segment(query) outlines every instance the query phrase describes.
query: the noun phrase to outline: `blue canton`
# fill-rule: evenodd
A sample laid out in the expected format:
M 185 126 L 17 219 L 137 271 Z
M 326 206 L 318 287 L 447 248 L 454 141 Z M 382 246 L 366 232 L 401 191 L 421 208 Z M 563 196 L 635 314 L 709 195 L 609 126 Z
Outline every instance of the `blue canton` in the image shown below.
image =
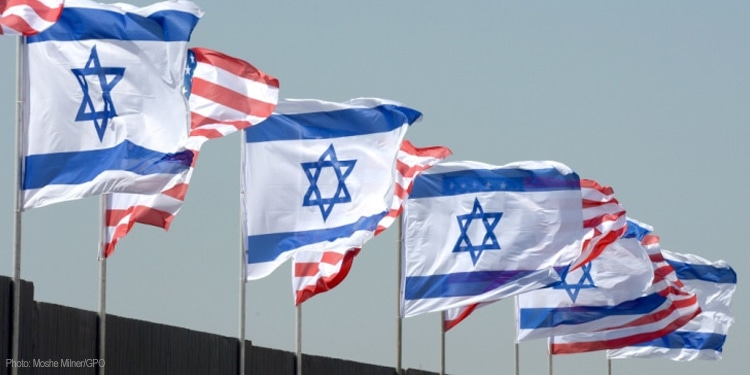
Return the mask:
M 331 212 L 334 205 L 338 203 L 347 203 L 351 202 L 351 197 L 346 185 L 345 181 L 352 171 L 357 160 L 338 160 L 335 150 L 332 143 L 316 162 L 300 163 L 310 183 L 310 185 L 303 199 L 303 206 L 319 206 L 324 221 L 326 221 Z M 332 197 L 324 198 L 319 188 L 319 179 L 324 168 L 331 168 L 335 174 L 337 181 L 337 185 L 336 190 Z
M 192 78 L 197 65 L 197 62 L 195 57 L 195 53 L 189 49 L 188 51 L 185 70 L 184 71 L 184 75 L 183 94 L 188 100 L 192 91 Z
M 568 268 L 566 268 L 560 273 L 561 281 L 553 285 L 553 289 L 565 289 L 572 302 L 575 302 L 579 294 L 581 289 L 585 289 L 596 288 L 596 286 L 591 275 L 592 262 L 590 262 L 585 264 L 581 267 L 582 273 L 578 281 L 572 284 L 567 282 Z
M 471 213 L 457 216 L 458 225 L 461 231 L 460 235 L 454 247 L 453 252 L 469 252 L 471 256 L 474 266 L 484 250 L 499 250 L 501 249 L 494 231 L 503 214 L 502 212 L 489 213 L 485 213 L 477 198 L 475 198 L 474 205 Z M 468 235 L 468 230 L 474 218 L 480 220 L 484 226 L 485 232 L 481 245 L 474 245 Z
M 125 71 L 125 67 L 102 67 L 98 55 L 96 47 L 94 45 L 88 60 L 83 68 L 71 69 L 81 87 L 83 94 L 83 99 L 78 111 L 75 121 L 93 121 L 96 131 L 101 142 L 102 140 L 109 120 L 117 115 L 111 96 L 111 91 L 116 84 L 122 79 Z M 103 106 L 104 107 L 101 111 L 97 111 L 92 99 L 87 76 L 95 76 L 98 80 L 101 91 Z M 112 77 L 110 81 L 106 81 L 108 77 Z

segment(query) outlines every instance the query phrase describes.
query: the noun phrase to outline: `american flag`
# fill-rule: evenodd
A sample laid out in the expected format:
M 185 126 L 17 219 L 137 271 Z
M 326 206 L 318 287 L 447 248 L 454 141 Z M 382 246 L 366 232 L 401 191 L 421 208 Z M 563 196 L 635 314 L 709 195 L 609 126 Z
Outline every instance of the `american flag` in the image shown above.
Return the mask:
M 591 179 L 581 179 L 581 185 L 584 220 L 583 224 L 585 232 L 581 256 L 571 264 L 570 271 L 574 270 L 596 258 L 610 244 L 616 241 L 625 231 L 627 227 L 626 211 L 614 197 L 614 190 L 608 186 L 603 186 Z
M 346 276 L 350 270 L 355 256 L 360 252 L 359 247 L 342 252 L 326 251 L 299 251 L 294 255 L 293 266 L 293 287 L 296 295 L 295 304 L 298 305 L 317 294 L 327 291 L 337 286 Z M 451 155 L 449 148 L 439 146 L 422 148 L 417 148 L 406 139 L 402 144 L 397 160 L 397 166 L 398 174 L 395 186 L 391 207 L 387 215 L 381 219 L 375 232 L 375 236 L 388 228 L 398 217 L 402 209 L 402 203 L 408 196 L 412 188 L 414 179 L 423 171 Z
M 0 35 L 18 35 L 29 36 L 37 34 L 51 26 L 57 21 L 61 14 L 63 9 L 63 0 L 0 0 Z
M 581 186 L 583 215 L 584 239 L 581 256 L 571 265 L 571 269 L 582 265 L 597 257 L 607 246 L 617 240 L 625 231 L 627 227 L 626 210 L 614 197 L 614 190 L 608 186 L 603 186 L 591 179 L 581 179 Z M 443 328 L 446 332 L 457 325 L 471 314 L 475 309 L 497 301 L 482 302 L 448 310 L 444 315 Z
M 191 128 L 185 148 L 194 152 L 193 164 L 186 174 L 181 175 L 158 195 L 112 194 L 107 196 L 106 220 L 107 238 L 104 248 L 105 257 L 110 255 L 119 239 L 125 236 L 136 222 L 168 229 L 173 218 L 181 208 L 201 145 L 207 140 L 220 137 L 259 123 L 271 115 L 278 101 L 279 83 L 277 79 L 266 74 L 245 61 L 206 48 L 192 48 L 188 54 L 186 87 L 191 113 Z

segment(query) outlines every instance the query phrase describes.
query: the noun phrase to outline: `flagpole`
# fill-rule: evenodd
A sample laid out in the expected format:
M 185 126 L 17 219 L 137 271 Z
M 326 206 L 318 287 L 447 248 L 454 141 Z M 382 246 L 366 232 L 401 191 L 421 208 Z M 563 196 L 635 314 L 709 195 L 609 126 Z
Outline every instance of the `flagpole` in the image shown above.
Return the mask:
M 106 348 L 106 273 L 107 269 L 106 266 L 105 245 L 107 236 L 106 231 L 107 221 L 106 217 L 107 199 L 107 195 L 100 195 L 100 208 L 101 212 L 100 221 L 100 235 L 98 261 L 99 261 L 99 283 L 98 324 L 98 345 L 97 352 L 99 360 L 105 360 Z M 104 366 L 98 366 L 97 371 L 98 375 L 105 375 L 105 370 Z
M 17 165 L 15 173 L 15 205 L 13 265 L 13 296 L 11 359 L 17 363 L 20 359 L 20 329 L 21 257 L 22 210 L 21 182 L 23 167 L 23 111 L 25 96 L 23 81 L 25 60 L 24 55 L 26 44 L 26 37 L 20 35 L 17 40 L 16 86 L 16 147 Z M 11 366 L 11 375 L 18 375 L 18 366 Z
M 402 250 L 402 222 L 403 218 L 400 214 L 397 223 L 397 295 L 397 301 L 396 305 L 397 311 L 397 340 L 396 347 L 397 351 L 396 364 L 397 375 L 402 375 L 402 322 L 400 304 L 402 273 L 402 262 L 401 258 Z
M 296 307 L 296 321 L 297 319 L 296 326 L 296 356 L 297 366 L 296 375 L 302 375 L 302 353 L 301 349 L 302 341 L 301 337 L 302 321 L 302 305 L 298 304 Z
M 246 323 L 246 254 L 241 243 L 240 245 L 240 264 L 239 291 L 239 330 L 238 334 L 239 346 L 239 356 L 238 371 L 239 375 L 245 375 L 245 363 L 246 339 L 245 339 Z M 242 225 L 242 221 L 240 221 L 240 225 Z
M 551 353 L 549 353 L 548 356 L 548 361 L 549 375 L 553 375 L 553 358 Z
M 440 375 L 446 375 L 445 364 L 445 332 L 446 334 L 445 327 L 445 311 L 442 311 L 440 315 L 441 317 L 440 321 L 441 325 L 440 327 L 441 333 L 441 358 L 440 371 Z
M 548 363 L 549 375 L 553 375 L 553 358 L 552 349 L 554 338 L 554 336 L 550 336 L 548 343 Z
M 247 254 L 245 250 L 245 243 L 246 239 L 243 210 L 240 210 L 240 237 L 239 256 L 240 260 L 239 295 L 239 327 L 238 338 L 239 342 L 238 371 L 239 375 L 245 375 L 246 347 L 246 293 L 247 271 Z M 239 136 L 241 145 L 240 150 L 241 169 L 240 176 L 244 174 L 244 162 L 245 148 L 244 131 L 241 131 Z M 244 189 L 241 177 L 240 182 L 240 204 L 243 205 Z
M 612 368 L 611 359 L 608 358 L 607 361 L 607 374 L 610 375 L 612 374 Z
M 517 315 L 518 307 L 517 309 L 518 302 L 518 298 L 517 294 L 514 298 L 514 304 L 516 307 L 514 314 L 514 319 L 515 317 L 514 324 L 515 322 L 514 330 L 516 333 L 516 338 L 514 338 L 514 374 L 519 375 L 520 371 L 520 354 L 519 356 L 520 349 L 520 345 L 517 339 L 518 335 L 517 333 L 518 327 L 518 313 Z

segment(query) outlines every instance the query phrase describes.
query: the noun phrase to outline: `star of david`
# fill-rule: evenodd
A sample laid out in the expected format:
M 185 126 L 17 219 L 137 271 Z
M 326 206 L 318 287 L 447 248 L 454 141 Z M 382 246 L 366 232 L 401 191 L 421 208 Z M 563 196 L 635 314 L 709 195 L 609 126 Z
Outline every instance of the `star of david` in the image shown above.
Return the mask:
M 483 251 L 488 250 L 499 250 L 501 249 L 494 231 L 503 214 L 502 212 L 486 213 L 476 197 L 474 203 L 471 213 L 457 216 L 458 224 L 461 232 L 452 252 L 469 252 L 471 256 L 473 264 L 476 264 Z M 484 227 L 485 232 L 481 244 L 477 245 L 473 244 L 468 234 L 468 230 L 474 219 L 480 220 Z
M 561 281 L 553 285 L 553 289 L 564 289 L 567 293 L 573 302 L 575 303 L 581 289 L 585 289 L 596 288 L 596 286 L 591 275 L 592 262 L 590 262 L 585 264 L 581 267 L 582 273 L 579 279 L 574 283 L 568 283 L 567 278 L 569 269 L 566 268 L 560 273 Z
M 116 84 L 122 79 L 125 71 L 125 67 L 102 67 L 99 58 L 95 45 L 92 49 L 88 60 L 83 68 L 71 69 L 81 87 L 83 94 L 83 99 L 79 108 L 75 121 L 93 121 L 98 137 L 102 142 L 109 120 L 117 115 L 111 96 L 111 91 Z M 92 91 L 87 78 L 89 76 L 94 76 L 93 82 L 97 81 L 101 92 L 103 108 L 98 111 L 91 96 Z
M 357 160 L 338 160 L 335 150 L 332 143 L 316 162 L 300 163 L 310 183 L 310 185 L 303 199 L 303 206 L 318 206 L 321 212 L 324 221 L 326 221 L 332 210 L 335 204 L 351 202 L 351 196 L 345 183 L 346 178 L 350 175 Z M 335 175 L 337 183 L 335 193 L 330 197 L 324 197 L 319 187 L 321 173 L 326 168 L 331 168 Z

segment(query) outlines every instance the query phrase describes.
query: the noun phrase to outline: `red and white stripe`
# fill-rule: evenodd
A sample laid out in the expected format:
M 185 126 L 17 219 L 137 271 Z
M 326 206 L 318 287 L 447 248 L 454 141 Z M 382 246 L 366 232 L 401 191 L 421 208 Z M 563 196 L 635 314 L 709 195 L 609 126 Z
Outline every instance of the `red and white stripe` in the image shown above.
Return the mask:
M 185 148 L 194 152 L 193 164 L 189 170 L 175 178 L 160 194 L 154 195 L 120 194 L 111 194 L 107 196 L 106 229 L 106 242 L 104 246 L 104 253 L 107 257 L 112 253 L 118 240 L 125 236 L 136 222 L 168 229 L 173 218 L 181 208 L 194 168 L 201 145 L 207 140 L 220 137 L 259 123 L 271 115 L 278 101 L 279 83 L 277 79 L 264 73 L 245 61 L 206 48 L 192 48 L 197 63 L 192 80 L 192 87 L 189 103 L 191 114 L 191 129 Z
M 608 186 L 603 186 L 591 179 L 581 179 L 580 183 L 581 187 L 584 236 L 581 255 L 571 265 L 571 271 L 598 257 L 606 247 L 613 243 L 626 231 L 627 226 L 626 209 L 614 198 L 614 190 Z M 445 311 L 443 327 L 446 332 L 466 318 L 477 308 L 498 301 L 486 301 L 488 302 L 473 304 Z
M 654 280 L 648 293 L 657 293 L 667 298 L 665 302 L 656 309 L 646 314 L 635 317 L 627 323 L 594 332 L 580 333 L 551 337 L 549 350 L 551 354 L 568 354 L 620 348 L 659 338 L 685 325 L 701 312 L 698 299 L 696 295 L 687 291 L 672 267 L 665 259 L 661 251 L 658 235 L 646 235 L 641 242 L 648 252 L 654 267 Z
M 294 254 L 292 283 L 295 294 L 295 304 L 298 305 L 317 294 L 328 291 L 338 285 L 346 276 L 351 268 L 354 257 L 360 252 L 359 247 L 342 252 L 328 251 L 299 251 Z M 397 176 L 392 199 L 391 207 L 387 215 L 380 220 L 374 234 L 377 235 L 389 227 L 397 218 L 402 210 L 402 204 L 411 191 L 414 179 L 422 172 L 451 155 L 451 151 L 447 148 L 441 146 L 421 148 L 417 148 L 407 140 L 403 140 L 397 159 Z
M 0 35 L 16 35 L 31 36 L 37 34 L 51 26 L 57 21 L 61 14 L 63 9 L 63 0 L 0 0 Z
M 615 242 L 626 230 L 627 226 L 626 209 L 614 198 L 614 190 L 608 186 L 603 186 L 594 180 L 586 179 L 581 179 L 581 190 L 582 194 L 584 238 L 581 255 L 571 265 L 570 272 L 598 257 L 607 246 Z

